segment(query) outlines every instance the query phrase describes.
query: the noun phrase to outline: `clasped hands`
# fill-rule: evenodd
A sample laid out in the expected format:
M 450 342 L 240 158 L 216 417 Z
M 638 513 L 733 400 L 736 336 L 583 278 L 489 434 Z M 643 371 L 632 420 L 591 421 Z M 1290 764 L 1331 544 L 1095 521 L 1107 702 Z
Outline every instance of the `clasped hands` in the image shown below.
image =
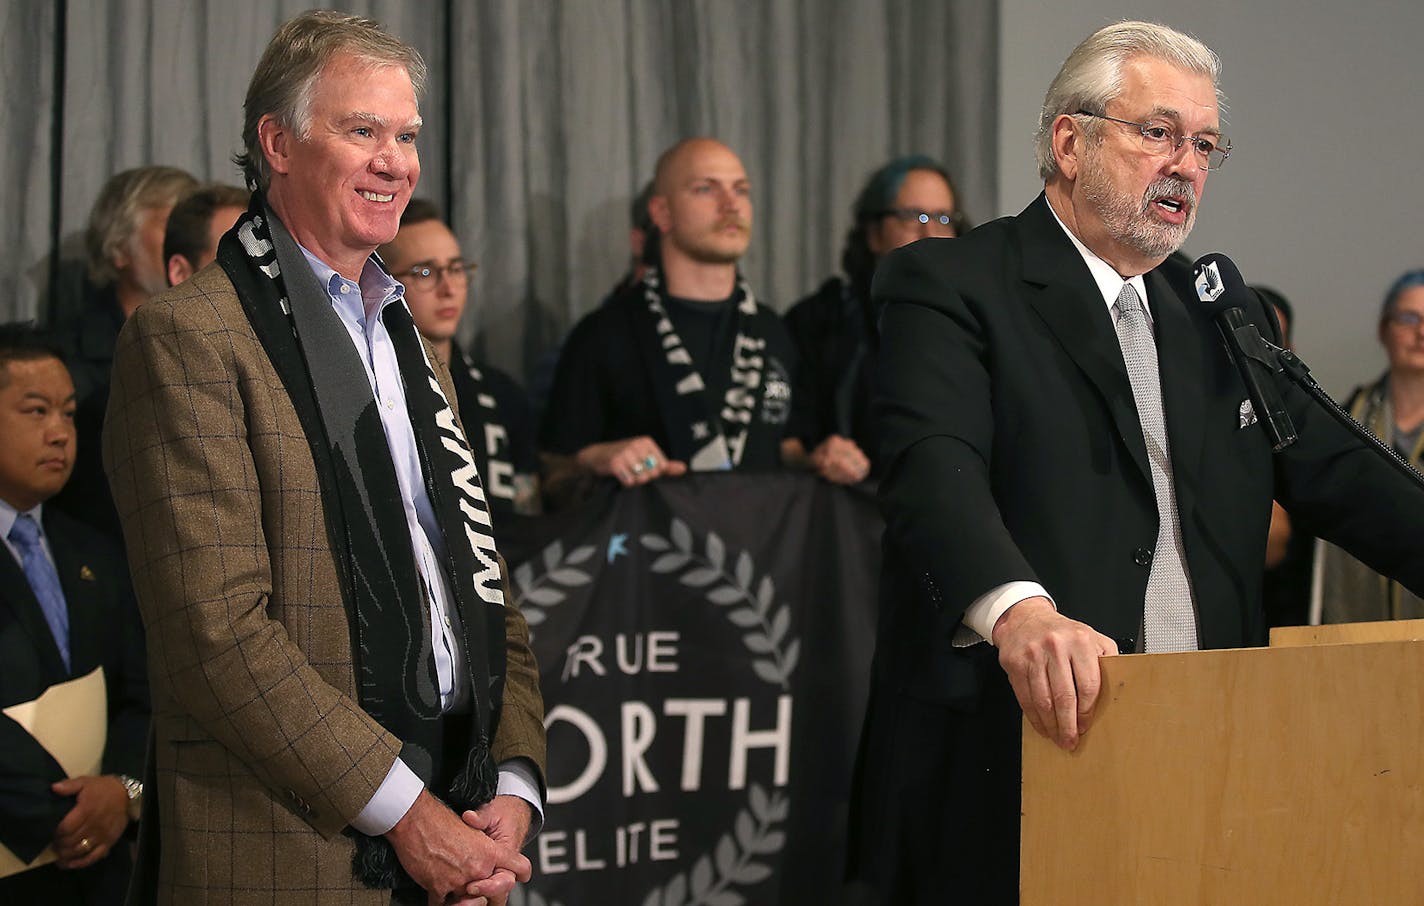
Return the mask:
M 516 882 L 527 882 L 531 875 L 531 863 L 519 852 L 531 822 L 530 804 L 515 796 L 498 796 L 480 809 L 457 815 L 427 791 L 422 792 L 403 818 L 386 834 L 409 876 L 426 890 L 432 906 L 504 906 Z
M 1098 658 L 1118 654 L 1116 642 L 1086 624 L 1061 615 L 1048 599 L 1040 596 L 1023 600 L 1002 613 L 992 630 L 993 642 L 999 650 L 999 663 L 1007 674 L 1021 708 L 1035 730 L 1065 750 L 1073 751 L 1092 723 L 1094 708 L 1102 688 Z

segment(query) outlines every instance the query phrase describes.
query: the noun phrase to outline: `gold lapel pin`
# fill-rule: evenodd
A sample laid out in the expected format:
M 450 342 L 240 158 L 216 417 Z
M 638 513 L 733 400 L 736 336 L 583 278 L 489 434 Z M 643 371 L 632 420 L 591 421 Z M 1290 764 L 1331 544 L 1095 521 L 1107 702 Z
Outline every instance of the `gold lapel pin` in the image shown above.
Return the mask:
M 80 570 L 80 578 L 85 581 L 96 581 L 96 576 L 89 566 L 83 565 Z

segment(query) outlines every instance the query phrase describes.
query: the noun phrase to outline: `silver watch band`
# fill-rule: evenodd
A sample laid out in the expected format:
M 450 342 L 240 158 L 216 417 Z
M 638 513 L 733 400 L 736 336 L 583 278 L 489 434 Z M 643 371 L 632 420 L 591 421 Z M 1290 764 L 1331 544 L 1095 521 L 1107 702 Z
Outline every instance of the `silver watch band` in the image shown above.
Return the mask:
M 127 813 L 130 821 L 138 821 L 140 816 L 144 787 L 142 781 L 128 775 L 120 774 L 118 778 L 124 787 L 128 798 Z

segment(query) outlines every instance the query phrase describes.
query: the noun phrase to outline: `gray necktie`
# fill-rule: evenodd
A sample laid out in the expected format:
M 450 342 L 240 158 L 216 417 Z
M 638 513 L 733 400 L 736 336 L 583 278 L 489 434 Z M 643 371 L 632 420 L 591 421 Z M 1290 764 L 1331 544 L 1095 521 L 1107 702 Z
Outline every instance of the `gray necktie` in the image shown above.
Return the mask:
M 1195 650 L 1199 649 L 1192 598 L 1182 550 L 1181 530 L 1172 475 L 1170 450 L 1165 426 L 1155 339 L 1134 286 L 1125 282 L 1116 301 L 1118 315 L 1116 331 L 1126 365 L 1147 450 L 1159 517 L 1159 532 L 1147 583 L 1143 630 L 1143 650 L 1150 653 Z

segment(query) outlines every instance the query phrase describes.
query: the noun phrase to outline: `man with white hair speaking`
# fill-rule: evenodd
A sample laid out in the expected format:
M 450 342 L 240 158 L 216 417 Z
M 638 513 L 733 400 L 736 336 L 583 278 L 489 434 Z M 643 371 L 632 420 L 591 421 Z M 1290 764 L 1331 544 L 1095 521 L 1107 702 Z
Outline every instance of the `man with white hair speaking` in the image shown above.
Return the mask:
M 1044 193 L 1025 210 L 951 241 L 927 239 L 890 254 L 877 271 L 872 294 L 884 304 L 877 408 L 885 472 L 881 492 L 887 521 L 881 623 L 857 789 L 853 870 L 895 904 L 1017 902 L 1021 721 L 1069 750 L 1089 731 L 1100 686 L 1099 657 L 1128 651 L 1164 652 L 1263 644 L 1262 571 L 1273 493 L 1303 529 L 1331 539 L 1418 592 L 1424 585 L 1424 493 L 1294 387 L 1279 387 L 1300 438 L 1275 456 L 1264 430 L 1245 417 L 1246 386 L 1229 361 L 1208 307 L 1176 295 L 1156 269 L 1190 233 L 1208 178 L 1232 151 L 1221 129 L 1217 57 L 1196 39 L 1161 26 L 1126 21 L 1098 30 L 1073 51 L 1047 92 L 1036 142 Z M 1274 319 L 1254 296 L 1245 314 L 1268 339 L 1280 339 Z

